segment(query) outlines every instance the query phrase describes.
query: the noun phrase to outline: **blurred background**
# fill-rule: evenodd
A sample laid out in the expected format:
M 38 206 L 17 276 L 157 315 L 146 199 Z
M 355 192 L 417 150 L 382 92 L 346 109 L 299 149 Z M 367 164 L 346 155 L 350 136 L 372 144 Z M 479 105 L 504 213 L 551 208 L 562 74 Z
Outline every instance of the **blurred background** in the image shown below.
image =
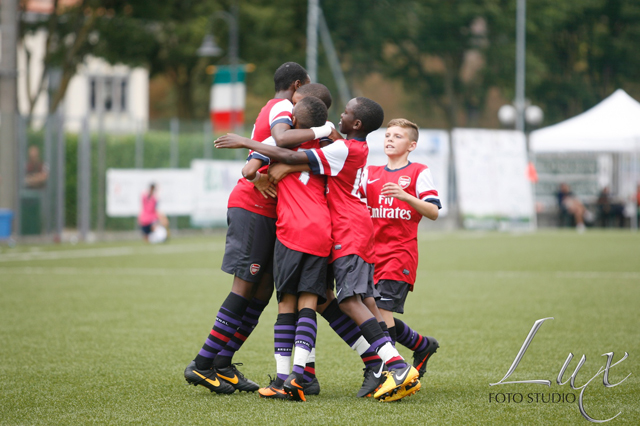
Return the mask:
M 430 165 L 444 197 L 446 215 L 431 227 L 512 230 L 529 230 L 541 227 L 610 227 L 636 230 L 638 218 L 640 128 L 640 3 L 635 0 L 457 0 L 338 1 L 334 0 L 123 1 L 71 0 L 0 0 L 0 241 L 90 241 L 139 235 L 137 220 L 141 195 L 151 182 L 158 184 L 159 209 L 169 216 L 172 233 L 195 233 L 225 225 L 226 197 L 237 179 L 246 152 L 214 150 L 215 136 L 232 131 L 248 135 L 261 108 L 274 94 L 273 73 L 284 61 L 296 61 L 307 68 L 312 80 L 327 85 L 335 98 L 329 116 L 335 123 L 349 98 L 364 95 L 382 104 L 386 120 L 403 116 L 420 125 L 420 148 L 411 159 Z M 384 164 L 384 155 L 375 146 L 381 134 L 372 134 L 370 163 Z

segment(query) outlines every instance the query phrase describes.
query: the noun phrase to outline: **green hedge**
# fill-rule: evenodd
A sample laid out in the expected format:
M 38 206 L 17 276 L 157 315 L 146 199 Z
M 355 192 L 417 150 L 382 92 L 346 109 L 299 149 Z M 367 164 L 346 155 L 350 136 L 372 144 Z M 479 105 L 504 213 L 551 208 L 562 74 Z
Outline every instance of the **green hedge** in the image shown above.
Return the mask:
M 80 136 L 76 134 L 66 134 L 65 222 L 67 227 L 73 228 L 77 226 L 78 159 L 78 143 Z M 112 168 L 135 168 L 136 162 L 136 134 L 130 135 L 105 134 L 105 170 Z M 143 145 L 143 169 L 170 168 L 171 132 L 161 130 L 151 130 L 142 135 Z M 204 137 L 203 132 L 180 132 L 178 139 L 178 168 L 189 168 L 192 160 L 204 158 Z M 97 226 L 99 154 L 99 135 L 94 133 L 91 136 L 91 228 L 95 230 Z M 112 218 L 105 216 L 105 230 L 132 230 L 137 228 L 136 218 Z M 246 158 L 246 152 L 242 150 L 217 150 L 211 146 L 212 159 L 239 160 Z M 28 145 L 38 145 L 44 153 L 44 132 L 28 132 Z M 190 228 L 190 217 L 177 217 L 177 228 Z M 212 144 L 211 139 L 207 142 Z

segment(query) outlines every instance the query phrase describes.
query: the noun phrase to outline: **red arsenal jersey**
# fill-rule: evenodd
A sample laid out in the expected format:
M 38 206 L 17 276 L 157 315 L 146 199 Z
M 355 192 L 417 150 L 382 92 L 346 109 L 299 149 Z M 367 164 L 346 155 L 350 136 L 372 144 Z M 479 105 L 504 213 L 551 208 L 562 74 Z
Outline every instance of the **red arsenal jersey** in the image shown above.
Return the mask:
M 366 206 L 360 198 L 358 192 L 363 171 L 366 164 L 368 153 L 368 147 L 365 140 L 349 139 L 351 140 L 338 140 L 323 148 L 306 151 L 309 160 L 312 173 L 317 174 L 327 175 L 327 199 L 331 216 L 333 247 L 330 261 L 351 254 L 356 254 L 369 263 L 373 263 L 373 227 L 369 213 Z
M 382 186 L 388 182 L 397 183 L 409 194 L 414 196 L 421 200 L 431 202 L 441 207 L 437 191 L 434 186 L 430 171 L 427 166 L 416 163 L 410 163 L 406 166 L 396 170 L 390 170 L 385 166 L 369 166 L 364 173 L 361 184 L 360 191 L 366 198 L 374 227 L 375 235 L 375 265 L 374 280 L 377 284 L 381 279 L 408 282 L 412 291 L 415 281 L 418 262 L 418 250 L 417 237 L 418 225 L 423 216 L 407 203 L 392 197 L 387 198 L 381 195 Z
M 276 218 L 276 200 L 271 197 L 265 198 L 254 186 L 254 185 L 241 177 L 229 197 L 228 208 L 234 207 L 238 207 L 267 217 Z M 282 123 L 286 123 L 292 126 L 292 115 L 293 105 L 288 99 L 272 99 L 264 106 L 256 119 L 251 137 L 255 141 L 262 142 L 266 139 L 271 136 L 271 129 L 275 124 Z M 266 173 L 267 167 L 260 168 L 260 173 Z
M 326 189 L 326 177 L 321 175 L 315 175 L 308 172 L 296 172 L 288 175 L 277 184 L 278 192 L 276 234 L 280 242 L 289 249 L 322 257 L 326 257 L 330 254 L 332 245 L 331 232 L 331 219 L 325 195 Z M 293 150 L 306 150 L 320 147 L 318 139 L 303 144 Z

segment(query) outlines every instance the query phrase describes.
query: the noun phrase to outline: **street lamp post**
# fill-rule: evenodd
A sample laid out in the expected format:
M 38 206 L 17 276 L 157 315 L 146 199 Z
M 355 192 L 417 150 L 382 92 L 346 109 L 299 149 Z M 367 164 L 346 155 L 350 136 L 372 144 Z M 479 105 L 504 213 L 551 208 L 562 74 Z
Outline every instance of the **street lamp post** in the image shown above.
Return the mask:
M 526 22 L 526 0 L 517 0 L 516 35 L 516 91 L 515 95 L 516 121 L 516 130 L 520 131 L 524 131 L 525 123 L 525 78 L 526 46 L 525 42 L 526 38 L 526 32 L 525 28 Z
M 230 75 L 231 84 L 230 99 L 231 108 L 230 117 L 230 123 L 234 131 L 237 127 L 236 112 L 236 86 L 238 79 L 239 45 L 238 20 L 238 5 L 235 1 L 231 7 L 231 12 L 221 11 L 214 13 L 211 18 L 211 22 L 218 18 L 220 18 L 227 22 L 229 33 L 229 46 L 228 57 L 231 70 Z M 207 34 L 197 52 L 198 56 L 205 57 L 214 57 L 220 55 L 221 50 L 216 44 L 213 34 Z

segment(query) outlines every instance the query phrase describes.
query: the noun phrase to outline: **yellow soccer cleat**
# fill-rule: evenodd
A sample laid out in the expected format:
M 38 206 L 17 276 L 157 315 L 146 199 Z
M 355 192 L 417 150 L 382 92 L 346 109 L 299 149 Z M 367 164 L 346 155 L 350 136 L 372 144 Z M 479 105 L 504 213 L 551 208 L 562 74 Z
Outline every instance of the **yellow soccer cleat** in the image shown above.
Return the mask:
M 419 373 L 412 365 L 407 365 L 406 367 L 392 370 L 386 373 L 387 378 L 380 388 L 375 392 L 374 397 L 376 399 L 385 398 L 391 396 L 395 390 L 403 386 L 409 385 L 418 380 Z
M 416 381 L 406 386 L 402 386 L 395 391 L 390 397 L 383 398 L 378 399 L 383 402 L 388 402 L 397 401 L 408 396 L 413 395 L 421 389 L 421 384 L 420 380 L 416 380 Z

